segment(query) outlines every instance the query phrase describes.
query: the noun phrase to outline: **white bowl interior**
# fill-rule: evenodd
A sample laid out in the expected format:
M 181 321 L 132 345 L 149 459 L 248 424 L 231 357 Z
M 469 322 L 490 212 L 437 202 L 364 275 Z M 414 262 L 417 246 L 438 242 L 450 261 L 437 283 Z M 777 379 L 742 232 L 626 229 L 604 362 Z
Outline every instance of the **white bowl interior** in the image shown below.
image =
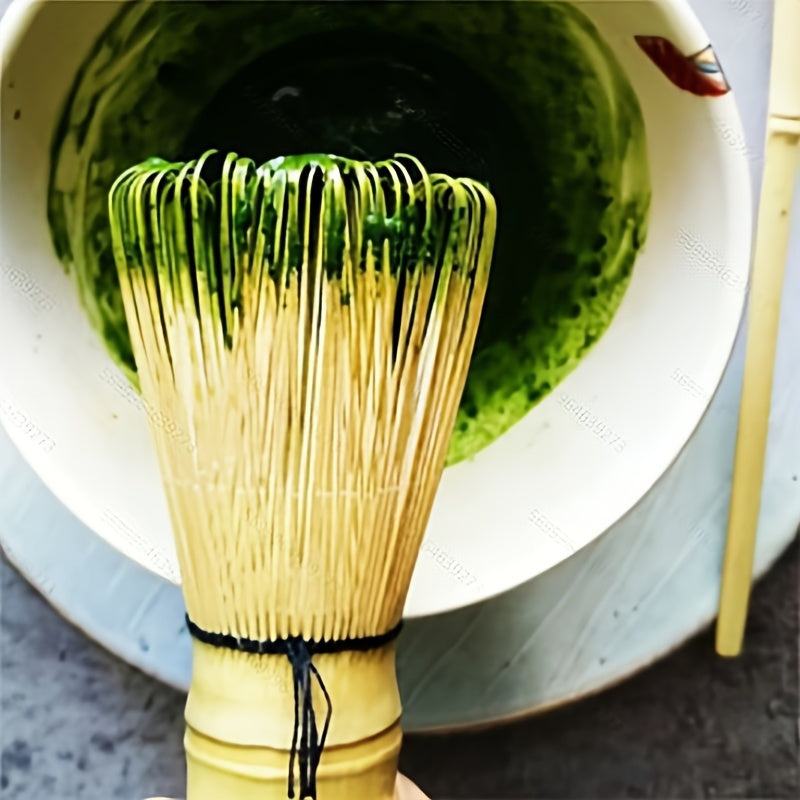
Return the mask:
M 750 192 L 742 135 L 733 95 L 703 99 L 673 86 L 636 45 L 635 34 L 667 36 L 686 53 L 701 51 L 709 42 L 683 2 L 577 2 L 609 43 L 640 99 L 647 131 L 652 193 L 648 238 L 614 322 L 577 368 L 521 421 L 472 459 L 445 469 L 405 610 L 409 616 L 441 612 L 498 594 L 550 568 L 600 535 L 644 495 L 680 451 L 701 417 L 725 367 L 739 321 L 746 287 L 750 247 Z M 111 361 L 79 305 L 76 292 L 53 252 L 45 210 L 51 137 L 67 91 L 88 48 L 116 10 L 117 3 L 31 4 L 18 1 L 2 22 L 3 65 L 0 290 L 0 417 L 19 449 L 48 486 L 76 516 L 124 554 L 174 582 L 179 578 L 166 507 L 146 421 L 154 416 Z

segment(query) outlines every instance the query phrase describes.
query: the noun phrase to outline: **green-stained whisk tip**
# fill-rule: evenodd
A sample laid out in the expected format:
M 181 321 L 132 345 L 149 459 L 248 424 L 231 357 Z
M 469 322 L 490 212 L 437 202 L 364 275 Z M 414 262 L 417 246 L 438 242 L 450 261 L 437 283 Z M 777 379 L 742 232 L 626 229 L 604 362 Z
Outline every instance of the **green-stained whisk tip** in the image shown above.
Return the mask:
M 211 150 L 193 161 L 176 163 L 153 157 L 124 171 L 109 192 L 109 210 L 115 261 L 123 285 L 138 271 L 154 284 L 153 297 L 163 304 L 165 292 L 171 292 L 178 302 L 193 301 L 196 311 L 217 320 L 229 340 L 235 309 L 242 309 L 242 292 L 266 280 L 287 288 L 293 280 L 310 281 L 317 274 L 340 284 L 341 304 L 351 304 L 353 274 L 372 270 L 379 280 L 404 280 L 419 270 L 445 275 L 467 268 L 488 270 L 495 229 L 495 203 L 489 191 L 477 181 L 428 173 L 416 157 L 403 155 L 377 163 L 355 161 L 324 153 L 277 157 L 259 166 L 250 159 Z

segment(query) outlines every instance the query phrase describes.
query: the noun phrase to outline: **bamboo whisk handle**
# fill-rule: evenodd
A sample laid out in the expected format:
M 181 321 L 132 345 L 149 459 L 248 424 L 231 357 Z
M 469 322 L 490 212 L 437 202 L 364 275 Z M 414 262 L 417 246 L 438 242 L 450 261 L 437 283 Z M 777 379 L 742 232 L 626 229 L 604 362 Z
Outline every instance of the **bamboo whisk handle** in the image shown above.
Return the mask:
M 261 656 L 216 647 L 194 640 L 193 676 L 186 708 L 187 800 L 285 800 L 289 797 L 287 776 L 295 711 L 292 671 L 285 656 Z M 330 730 L 316 775 L 316 800 L 393 800 L 401 738 L 400 719 L 401 707 L 396 679 L 394 643 L 376 650 L 317 655 L 313 662 L 324 680 L 333 708 Z M 325 702 L 315 685 L 314 700 L 322 708 Z M 295 798 L 301 800 L 295 780 Z

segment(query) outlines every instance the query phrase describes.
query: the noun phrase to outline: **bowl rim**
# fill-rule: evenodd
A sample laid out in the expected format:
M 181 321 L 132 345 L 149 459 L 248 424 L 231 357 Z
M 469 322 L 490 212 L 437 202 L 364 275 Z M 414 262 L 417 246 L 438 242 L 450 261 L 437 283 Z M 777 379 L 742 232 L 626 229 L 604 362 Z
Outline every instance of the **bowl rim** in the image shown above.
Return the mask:
M 669 33 L 675 32 L 675 42 L 679 39 L 692 43 L 708 39 L 692 8 L 683 0 L 608 0 L 560 0 L 578 7 L 607 6 L 613 4 L 638 4 L 653 5 L 663 12 L 665 20 L 669 20 Z M 659 465 L 656 480 L 632 505 L 621 511 L 618 517 L 588 541 L 580 545 L 578 551 L 606 533 L 615 523 L 635 511 L 661 475 L 665 473 L 684 451 L 695 431 L 707 414 L 711 398 L 719 386 L 722 376 L 730 361 L 736 334 L 741 322 L 744 300 L 742 295 L 736 324 L 728 337 L 728 332 L 722 339 L 729 340 L 724 361 L 719 368 L 719 373 L 710 396 L 680 445 L 669 460 Z M 38 7 L 42 5 L 41 0 L 13 0 L 0 20 L 0 49 L 4 64 L 6 51 L 17 47 Z M 408 616 L 414 616 L 446 612 L 496 596 L 556 567 L 560 560 L 533 575 L 480 594 L 466 601 L 457 599 L 438 603 L 433 611 L 408 609 Z M 34 467 L 38 459 L 32 444 L 20 431 L 3 422 L 9 436 L 28 462 Z M 738 205 L 748 211 L 745 221 L 749 232 L 752 227 L 751 200 L 751 185 L 748 177 L 738 188 L 742 198 Z M 131 0 L 113 0 L 115 5 L 121 5 Z M 740 118 L 735 106 L 733 112 L 738 124 Z M 720 148 L 723 144 L 718 136 L 717 143 Z M 47 0 L 47 2 L 59 2 L 64 0 Z M 86 515 L 78 515 L 84 522 Z M 533 2 L 542 2 L 546 0 L 529 0 Z M 64 502 L 62 494 L 58 493 L 59 498 Z M 74 503 L 64 503 L 72 508 Z M 509 430 L 504 436 L 513 435 Z M 48 488 L 54 489 L 48 480 Z M 145 564 L 145 568 L 154 568 Z

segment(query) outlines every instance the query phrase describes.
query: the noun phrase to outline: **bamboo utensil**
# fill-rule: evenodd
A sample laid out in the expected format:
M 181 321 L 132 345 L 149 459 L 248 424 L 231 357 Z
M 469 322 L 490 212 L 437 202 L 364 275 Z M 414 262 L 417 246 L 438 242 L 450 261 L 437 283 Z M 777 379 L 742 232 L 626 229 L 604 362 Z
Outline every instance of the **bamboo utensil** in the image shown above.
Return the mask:
M 735 656 L 741 653 L 751 584 L 754 548 L 759 515 L 770 408 L 773 373 L 783 279 L 790 231 L 790 211 L 800 149 L 800 0 L 776 0 L 774 9 L 773 46 L 764 168 L 748 309 L 748 327 L 744 374 L 735 457 L 727 538 L 723 567 L 716 635 L 716 651 L 723 656 Z
M 394 668 L 394 644 L 413 568 L 440 476 L 478 325 L 495 231 L 495 201 L 479 183 L 430 174 L 411 156 L 370 165 L 321 155 L 277 159 L 260 167 L 235 155 L 209 154 L 183 165 L 153 159 L 125 172 L 112 187 L 109 200 L 114 250 L 143 396 L 160 413 L 152 428 L 173 526 L 195 656 L 186 712 L 187 800 L 291 798 L 389 800 L 394 794 L 400 740 L 400 705 Z

